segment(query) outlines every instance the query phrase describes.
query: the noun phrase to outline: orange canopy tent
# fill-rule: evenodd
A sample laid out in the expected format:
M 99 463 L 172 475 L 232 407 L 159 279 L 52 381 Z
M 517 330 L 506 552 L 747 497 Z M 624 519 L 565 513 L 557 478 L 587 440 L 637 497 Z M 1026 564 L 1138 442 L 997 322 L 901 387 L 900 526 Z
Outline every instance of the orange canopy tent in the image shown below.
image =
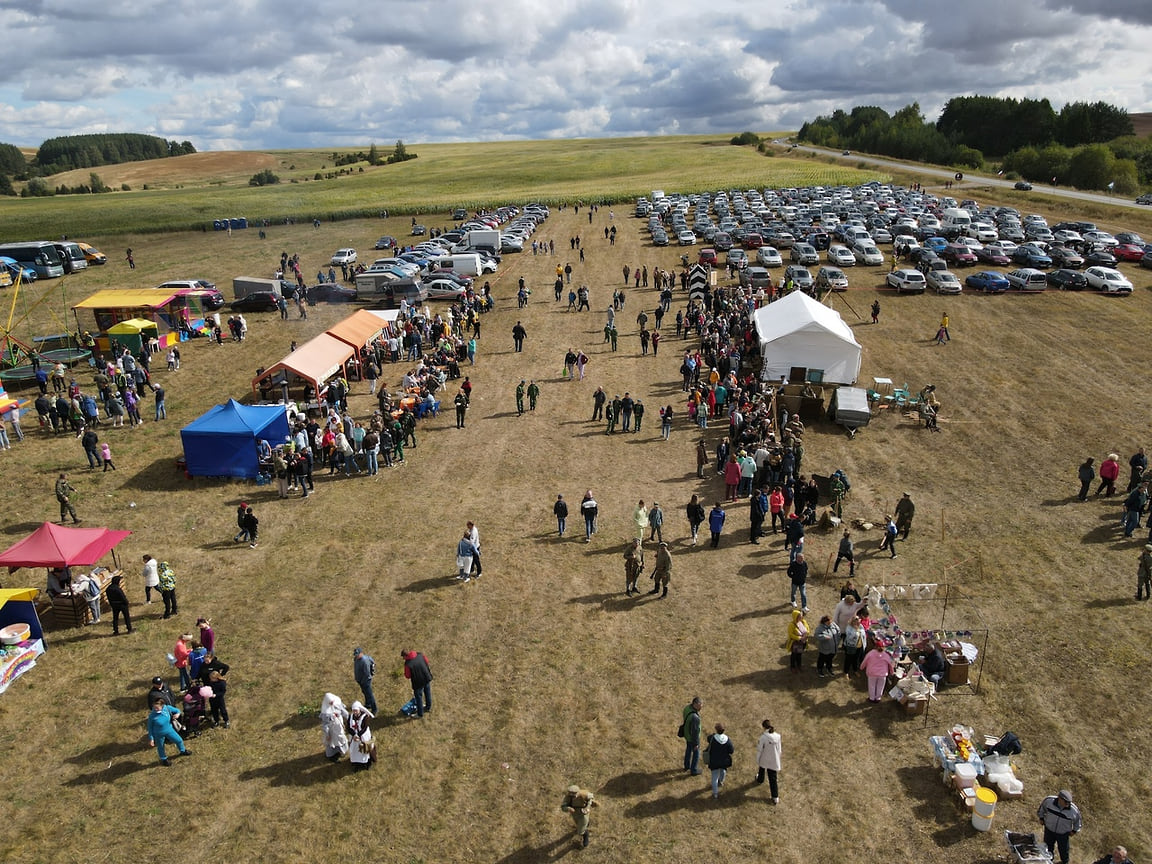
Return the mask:
M 311 385 L 317 399 L 323 391 L 324 382 L 338 372 L 343 372 L 344 364 L 356 353 L 348 343 L 326 333 L 322 333 L 262 372 L 252 380 L 253 393 L 257 392 L 261 382 L 270 382 L 274 387 L 281 376 L 290 381 L 293 375 Z
M 386 325 L 384 321 L 366 310 L 359 310 L 325 332 L 331 336 L 347 344 L 353 348 L 358 362 L 362 362 L 361 353 L 362 349 L 382 334 Z

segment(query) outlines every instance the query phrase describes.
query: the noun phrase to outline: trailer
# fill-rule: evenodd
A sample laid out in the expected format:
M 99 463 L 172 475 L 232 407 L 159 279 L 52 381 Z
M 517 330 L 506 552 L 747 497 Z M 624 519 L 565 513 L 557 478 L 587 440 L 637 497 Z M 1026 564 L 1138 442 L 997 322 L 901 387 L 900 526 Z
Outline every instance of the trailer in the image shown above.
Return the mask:
M 868 425 L 871 419 L 871 412 L 866 389 L 861 388 L 844 386 L 836 388 L 830 402 L 828 414 L 830 420 L 845 427 L 848 431 L 849 437 L 853 437 L 857 429 Z

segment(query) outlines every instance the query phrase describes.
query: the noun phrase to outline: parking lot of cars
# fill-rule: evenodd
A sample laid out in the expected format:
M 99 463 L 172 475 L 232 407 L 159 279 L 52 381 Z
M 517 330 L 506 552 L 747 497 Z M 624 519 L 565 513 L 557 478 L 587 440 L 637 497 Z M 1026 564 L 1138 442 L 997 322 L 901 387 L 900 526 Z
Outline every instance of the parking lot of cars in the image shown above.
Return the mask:
M 683 244 L 707 243 L 697 260 L 709 266 L 742 269 L 750 265 L 768 268 L 788 267 L 775 277 L 777 286 L 786 282 L 812 290 L 844 290 L 851 274 L 852 287 L 887 288 L 898 293 L 1031 293 L 1052 289 L 1123 295 L 1132 291 L 1132 281 L 1119 267 L 1133 263 L 1152 270 L 1152 246 L 1131 231 L 1109 232 L 1089 221 L 1065 221 L 1050 225 L 1043 215 L 942 196 L 872 182 L 855 187 L 727 190 L 687 195 L 673 194 L 637 201 L 637 214 L 646 218 L 652 245 L 668 245 L 670 237 Z M 957 268 L 974 271 L 959 276 Z

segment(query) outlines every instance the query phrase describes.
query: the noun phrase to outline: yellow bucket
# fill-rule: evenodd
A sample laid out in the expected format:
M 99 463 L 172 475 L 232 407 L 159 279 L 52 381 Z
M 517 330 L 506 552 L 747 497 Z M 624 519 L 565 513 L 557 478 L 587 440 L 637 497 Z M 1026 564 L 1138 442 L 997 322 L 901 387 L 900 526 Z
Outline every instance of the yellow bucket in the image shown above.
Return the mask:
M 985 787 L 980 787 L 976 792 L 976 799 L 974 805 L 974 814 L 989 819 L 993 817 L 997 801 L 997 795 L 992 789 Z

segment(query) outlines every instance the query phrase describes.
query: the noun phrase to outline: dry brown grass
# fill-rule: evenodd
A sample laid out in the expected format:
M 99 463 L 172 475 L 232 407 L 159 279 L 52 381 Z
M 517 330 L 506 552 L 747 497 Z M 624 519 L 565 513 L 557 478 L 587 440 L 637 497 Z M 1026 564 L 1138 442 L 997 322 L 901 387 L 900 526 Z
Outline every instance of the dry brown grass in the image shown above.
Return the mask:
M 10 500 L 2 536 L 11 543 L 57 511 L 50 489 L 55 471 L 73 470 L 84 519 L 135 532 L 121 547 L 139 633 L 112 639 L 108 625 L 49 633 L 50 653 L 0 700 L 1 783 L 7 791 L 2 860 L 141 859 L 163 841 L 167 857 L 272 862 L 365 857 L 386 862 L 547 862 L 570 852 L 570 821 L 556 810 L 564 787 L 575 780 L 598 791 L 590 857 L 603 861 L 801 861 L 829 851 L 857 857 L 985 862 L 1001 854 L 1001 836 L 972 832 L 930 767 L 926 738 L 957 721 L 1022 736 L 1025 800 L 1000 804 L 996 828 L 1030 828 L 1039 796 L 1072 787 L 1085 812 L 1085 832 L 1073 842 L 1078 859 L 1123 841 L 1136 859 L 1152 848 L 1140 802 L 1149 792 L 1143 701 L 1149 609 L 1130 602 L 1138 544 L 1118 537 L 1119 501 L 1075 503 L 1075 468 L 1087 454 L 1130 453 L 1146 433 L 1148 278 L 1131 268 L 1139 290 L 1128 300 L 1082 295 L 937 298 L 884 296 L 880 327 L 859 324 L 883 274 L 856 270 L 853 291 L 835 301 L 865 346 L 863 382 L 875 375 L 940 387 L 943 433 L 931 436 L 894 416 L 879 418 L 853 441 L 828 425 L 809 431 L 805 468 L 823 473 L 842 466 L 854 481 L 847 516 L 877 518 L 906 487 L 919 505 L 914 535 L 891 564 L 867 537 L 858 582 L 955 581 L 993 629 L 980 696 L 945 692 L 925 725 L 888 704 L 871 708 L 856 684 L 814 678 L 791 679 L 780 646 L 788 613 L 781 544 L 748 546 L 746 507 L 732 507 L 721 549 L 687 548 L 683 505 L 691 494 L 718 495 L 717 481 L 694 479 L 693 431 L 679 422 L 668 444 L 657 433 L 656 406 L 679 401 L 677 340 L 665 340 L 660 357 L 639 358 L 633 318 L 656 303 L 653 290 L 629 291 L 619 353 L 601 345 L 602 313 L 566 315 L 549 290 L 555 263 L 570 260 L 601 311 L 624 264 L 673 267 L 680 252 L 641 244 L 639 222 L 617 212 L 620 241 L 611 249 L 581 213 L 554 213 L 539 235 L 557 240 L 558 257 L 509 256 L 495 285 L 499 310 L 485 318 L 468 431 L 457 432 L 449 410 L 421 426 L 407 465 L 372 480 L 319 478 L 315 497 L 278 502 L 270 487 L 185 479 L 173 470 L 182 425 L 225 396 L 248 394 L 252 372 L 346 315 L 348 308 L 314 308 L 307 322 L 249 315 L 252 338 L 242 346 L 187 343 L 181 372 L 157 375 L 169 391 L 169 421 L 109 434 L 120 471 L 89 474 L 77 442 L 34 435 L 1 458 Z M 282 249 L 301 252 L 308 273 L 340 245 L 366 250 L 380 233 L 406 234 L 401 220 L 276 229 L 264 245 L 252 234 L 131 238 L 138 270 L 115 263 L 38 289 L 75 301 L 97 287 L 156 284 L 164 278 L 268 272 Z M 193 741 L 194 756 L 163 772 L 142 740 L 143 694 L 174 640 L 200 613 L 213 617 L 230 674 L 233 727 Z M 365 775 L 323 761 L 314 710 L 326 689 L 354 699 L 350 648 L 359 643 L 377 657 L 380 763 Z M 623 598 L 621 553 L 636 498 L 663 504 L 676 558 L 672 593 L 666 600 Z M 696 692 L 705 699 L 704 723 L 726 722 L 738 749 L 724 797 L 712 803 L 703 780 L 680 775 L 679 709 Z M 594 386 L 642 395 L 649 411 L 641 434 L 608 436 L 587 421 Z M 435 713 L 420 723 L 390 716 L 409 695 L 395 657 L 405 644 L 424 650 L 433 661 Z M 144 552 L 172 561 L 180 577 L 181 618 L 170 624 L 143 601 L 135 564 Z M 754 740 L 766 715 L 785 735 L 782 806 L 772 809 L 752 780 Z M 478 520 L 487 575 L 467 587 L 452 583 L 454 538 L 467 517 Z M 230 543 L 238 500 L 254 502 L 263 529 L 257 551 Z M 583 545 L 574 506 L 589 486 L 602 504 L 601 534 Z M 540 410 L 517 419 L 511 391 L 522 376 L 542 382 Z M 593 357 L 583 384 L 558 380 L 562 352 L 572 344 Z M 573 505 L 572 540 L 556 541 L 550 507 L 558 491 Z M 809 602 L 817 614 L 833 606 L 835 582 L 814 578 Z M 951 315 L 952 344 L 934 348 L 929 341 L 943 308 Z M 812 534 L 810 558 L 819 574 L 835 539 Z M 537 290 L 521 315 L 511 299 L 520 274 Z M 520 316 L 530 332 L 525 353 L 513 355 L 509 330 Z M 579 231 L 589 252 L 583 268 L 568 251 L 568 237 Z M 351 401 L 357 417 L 373 407 L 362 383 Z M 916 627 L 929 611 L 908 609 L 904 620 Z M 56 328 L 40 307 L 36 333 Z

